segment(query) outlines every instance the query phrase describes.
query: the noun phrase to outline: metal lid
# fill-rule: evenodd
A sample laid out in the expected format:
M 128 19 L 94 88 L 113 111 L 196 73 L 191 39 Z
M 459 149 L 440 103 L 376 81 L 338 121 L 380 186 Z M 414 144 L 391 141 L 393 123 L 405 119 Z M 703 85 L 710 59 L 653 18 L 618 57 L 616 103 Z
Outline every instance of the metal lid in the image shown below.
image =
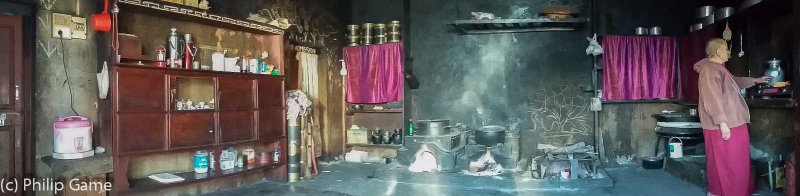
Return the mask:
M 771 59 L 773 60 L 768 61 L 768 64 L 773 65 L 778 65 L 782 62 L 776 58 Z
M 506 129 L 505 127 L 501 126 L 484 126 L 479 128 L 478 127 L 478 131 L 487 132 L 498 132 L 505 131 Z

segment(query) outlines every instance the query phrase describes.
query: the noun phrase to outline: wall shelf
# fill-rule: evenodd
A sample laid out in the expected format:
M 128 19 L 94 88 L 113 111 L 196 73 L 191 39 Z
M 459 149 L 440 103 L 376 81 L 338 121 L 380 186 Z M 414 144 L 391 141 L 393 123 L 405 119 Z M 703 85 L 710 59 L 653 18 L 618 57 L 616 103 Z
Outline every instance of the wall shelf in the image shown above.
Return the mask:
M 172 173 L 175 175 L 185 179 L 184 181 L 172 183 L 161 183 L 155 180 L 148 178 L 134 179 L 130 180 L 131 188 L 127 193 L 132 193 L 163 188 L 167 187 L 184 185 L 209 180 L 221 177 L 231 176 L 253 171 L 262 171 L 262 169 L 273 169 L 284 165 L 286 162 L 279 162 L 277 163 L 268 163 L 264 164 L 258 163 L 251 164 L 244 167 L 238 167 L 233 169 L 214 171 L 210 170 L 206 173 L 202 174 L 198 174 L 193 171 L 177 173 Z
M 535 19 L 504 19 L 482 20 L 456 20 L 449 24 L 459 30 L 463 34 L 486 34 L 509 33 L 542 32 L 565 31 L 574 31 L 583 27 L 584 23 L 589 22 L 588 18 L 551 19 L 546 18 L 539 18 Z
M 208 11 L 188 6 L 161 1 L 135 0 L 117 0 L 122 11 L 123 12 L 130 10 L 138 12 L 142 12 L 175 19 L 199 23 L 231 29 L 263 34 L 275 34 L 280 35 L 284 34 L 284 30 L 269 24 L 259 23 L 259 22 L 243 20 L 207 13 Z

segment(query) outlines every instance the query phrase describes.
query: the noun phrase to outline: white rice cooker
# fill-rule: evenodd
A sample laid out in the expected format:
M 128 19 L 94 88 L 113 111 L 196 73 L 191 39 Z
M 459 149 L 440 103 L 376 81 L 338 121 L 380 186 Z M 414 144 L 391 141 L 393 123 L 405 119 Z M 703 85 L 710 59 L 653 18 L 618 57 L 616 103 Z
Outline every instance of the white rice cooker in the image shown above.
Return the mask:
M 93 129 L 92 122 L 87 118 L 79 116 L 69 116 L 67 117 L 60 117 L 53 125 L 54 135 L 53 158 L 58 159 L 79 159 L 93 156 L 94 152 L 92 144 L 92 135 Z

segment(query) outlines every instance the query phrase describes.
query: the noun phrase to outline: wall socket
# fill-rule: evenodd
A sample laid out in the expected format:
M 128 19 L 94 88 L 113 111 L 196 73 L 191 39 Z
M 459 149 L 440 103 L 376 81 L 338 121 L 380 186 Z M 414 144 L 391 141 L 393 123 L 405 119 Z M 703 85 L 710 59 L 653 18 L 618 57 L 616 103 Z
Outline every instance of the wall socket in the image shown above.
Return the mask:
M 52 19 L 53 23 L 52 29 L 53 31 L 53 37 L 56 38 L 71 39 L 72 37 L 72 33 L 71 29 L 73 25 L 72 18 L 72 16 L 65 14 L 53 13 Z M 60 36 L 58 32 L 61 31 L 62 35 Z

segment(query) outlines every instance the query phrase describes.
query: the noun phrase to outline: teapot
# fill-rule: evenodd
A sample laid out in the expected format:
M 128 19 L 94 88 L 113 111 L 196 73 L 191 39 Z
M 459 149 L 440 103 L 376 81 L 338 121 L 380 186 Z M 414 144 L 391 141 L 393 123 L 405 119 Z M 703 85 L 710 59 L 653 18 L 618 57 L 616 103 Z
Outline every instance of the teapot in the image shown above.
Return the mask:
M 771 77 L 771 79 L 767 84 L 768 87 L 773 87 L 775 83 L 779 82 L 783 82 L 784 73 L 781 67 L 780 66 L 781 61 L 775 58 L 771 59 L 773 60 L 768 61 L 768 67 L 765 71 L 765 76 Z

